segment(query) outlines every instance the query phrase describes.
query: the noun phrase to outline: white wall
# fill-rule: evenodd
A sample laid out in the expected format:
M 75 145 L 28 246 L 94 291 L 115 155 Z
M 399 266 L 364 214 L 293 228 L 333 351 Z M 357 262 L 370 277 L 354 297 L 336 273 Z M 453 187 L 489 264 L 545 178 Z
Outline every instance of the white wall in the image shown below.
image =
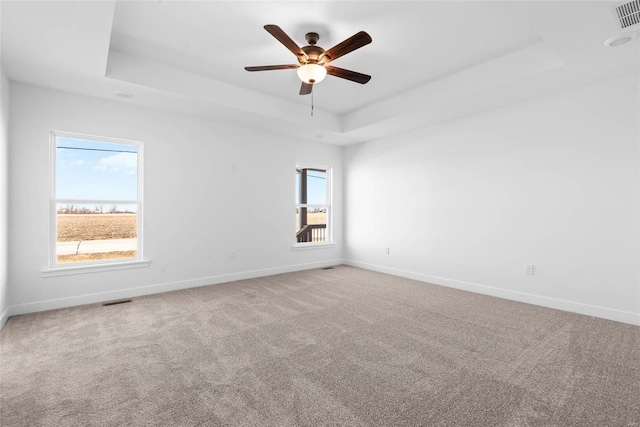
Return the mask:
M 349 147 L 345 154 L 345 255 L 351 264 L 435 283 L 568 310 L 640 324 L 639 125 L 638 77 L 629 77 L 390 138 Z M 535 275 L 525 276 L 525 264 L 535 264 Z
M 9 83 L 3 71 L 0 66 L 0 329 L 7 320 L 9 303 L 8 296 L 8 255 L 7 251 L 8 247 L 8 180 L 9 174 L 8 169 L 9 165 L 8 160 L 9 134 L 8 128 L 9 120 Z
M 12 83 L 10 105 L 10 148 L 6 131 L 8 92 L 5 78 L 2 82 L 2 130 L 0 134 L 0 167 L 9 161 L 9 298 L 0 291 L 0 308 L 10 301 L 9 314 L 14 314 L 331 264 L 347 258 L 351 264 L 458 288 L 640 324 L 640 174 L 638 78 L 622 79 L 346 149 L 342 148 L 299 141 L 199 119 Z M 153 261 L 149 268 L 70 276 L 42 278 L 48 259 L 49 133 L 51 129 L 141 140 L 145 143 L 145 256 Z M 312 251 L 292 251 L 294 168 L 296 160 L 334 165 L 337 247 Z M 0 201 L 5 205 L 7 190 L 7 179 L 0 176 Z M 343 254 L 343 182 L 345 191 L 346 243 Z M 536 264 L 535 276 L 524 276 L 524 264 Z M 0 211 L 0 234 L 7 224 L 5 209 Z M 237 249 L 238 259 L 228 259 L 230 249 Z M 0 273 L 8 267 L 0 255 Z
M 12 82 L 11 104 L 10 197 L 10 273 L 12 314 L 212 283 L 338 263 L 342 260 L 342 193 L 343 181 L 342 148 L 296 140 L 195 118 L 134 107 L 121 102 L 99 100 Z M 48 262 L 49 220 L 49 133 L 52 129 L 144 141 L 144 256 L 151 260 L 150 267 L 137 269 L 59 277 L 40 277 Z M 334 223 L 337 246 L 328 249 L 292 251 L 295 220 L 295 165 L 298 160 L 334 166 L 335 200 Z M 237 260 L 229 259 L 231 249 L 237 250 Z M 230 172 L 233 165 L 237 167 L 237 173 Z

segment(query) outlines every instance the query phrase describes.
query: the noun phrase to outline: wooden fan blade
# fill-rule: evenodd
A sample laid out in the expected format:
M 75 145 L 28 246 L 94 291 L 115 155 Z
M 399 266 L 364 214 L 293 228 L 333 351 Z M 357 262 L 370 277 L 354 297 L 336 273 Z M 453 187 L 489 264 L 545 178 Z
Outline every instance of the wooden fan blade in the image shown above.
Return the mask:
M 306 53 L 278 26 L 270 24 L 263 27 L 268 32 L 274 37 L 295 55 L 299 58 L 303 58 L 305 62 L 308 58 Z
M 291 64 L 287 64 L 289 65 L 280 65 L 258 66 L 253 66 L 245 67 L 245 70 L 252 72 L 257 71 L 278 70 L 285 69 L 295 69 L 299 68 L 299 65 Z
M 324 52 L 319 62 L 322 63 L 328 63 L 344 55 L 362 47 L 372 42 L 372 38 L 365 31 L 361 31 Z
M 327 74 L 345 79 L 356 82 L 362 84 L 366 84 L 371 78 L 371 76 L 364 74 L 340 68 L 329 65 L 325 67 Z
M 314 85 L 303 82 L 302 83 L 299 94 L 302 95 L 308 95 L 312 93 L 313 86 Z

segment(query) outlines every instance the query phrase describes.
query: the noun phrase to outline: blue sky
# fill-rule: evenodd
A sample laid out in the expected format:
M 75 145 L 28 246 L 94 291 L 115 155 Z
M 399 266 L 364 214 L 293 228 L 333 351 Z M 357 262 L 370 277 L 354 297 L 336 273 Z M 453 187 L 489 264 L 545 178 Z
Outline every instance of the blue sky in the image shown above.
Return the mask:
M 132 145 L 106 143 L 63 137 L 57 137 L 56 160 L 56 199 L 87 199 L 126 200 L 137 201 L 137 147 Z

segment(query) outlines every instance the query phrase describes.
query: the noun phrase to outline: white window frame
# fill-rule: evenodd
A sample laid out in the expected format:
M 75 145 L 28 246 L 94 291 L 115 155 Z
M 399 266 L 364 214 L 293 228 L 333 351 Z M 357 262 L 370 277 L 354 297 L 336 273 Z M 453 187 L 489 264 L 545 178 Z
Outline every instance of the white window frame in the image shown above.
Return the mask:
M 302 162 L 296 162 L 294 171 L 300 168 L 325 170 L 327 178 L 326 179 L 326 184 L 327 204 L 307 204 L 297 203 L 298 194 L 294 194 L 294 201 L 296 209 L 305 208 L 326 208 L 327 212 L 326 235 L 326 240 L 323 242 L 295 242 L 295 234 L 294 237 L 294 241 L 293 250 L 299 250 L 323 248 L 327 248 L 335 246 L 333 235 L 333 169 L 331 166 Z
M 44 277 L 107 271 L 131 268 L 145 267 L 149 265 L 149 261 L 143 258 L 143 175 L 143 143 L 138 141 L 61 131 L 50 131 L 50 229 L 49 262 L 48 269 L 42 272 Z M 57 198 L 56 189 L 57 143 L 57 137 L 65 137 L 98 142 L 137 146 L 137 200 L 73 199 L 67 199 Z M 131 258 L 113 259 L 67 263 L 62 264 L 57 262 L 57 204 L 84 204 L 107 205 L 137 205 L 137 257 Z

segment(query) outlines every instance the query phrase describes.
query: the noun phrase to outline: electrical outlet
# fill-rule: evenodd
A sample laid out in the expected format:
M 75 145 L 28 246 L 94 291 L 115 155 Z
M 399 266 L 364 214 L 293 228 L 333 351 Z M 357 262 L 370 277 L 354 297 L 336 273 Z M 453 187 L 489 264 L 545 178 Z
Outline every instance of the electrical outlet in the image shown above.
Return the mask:
M 237 171 L 237 167 L 236 165 L 232 165 L 231 168 L 231 173 L 236 173 Z
M 526 264 L 525 267 L 525 274 L 528 275 L 534 275 L 534 265 L 530 264 Z
M 236 250 L 232 250 L 230 253 L 230 258 L 232 259 L 236 259 L 237 255 Z
M 388 246 L 385 250 L 385 254 L 388 255 L 390 254 L 390 249 Z

